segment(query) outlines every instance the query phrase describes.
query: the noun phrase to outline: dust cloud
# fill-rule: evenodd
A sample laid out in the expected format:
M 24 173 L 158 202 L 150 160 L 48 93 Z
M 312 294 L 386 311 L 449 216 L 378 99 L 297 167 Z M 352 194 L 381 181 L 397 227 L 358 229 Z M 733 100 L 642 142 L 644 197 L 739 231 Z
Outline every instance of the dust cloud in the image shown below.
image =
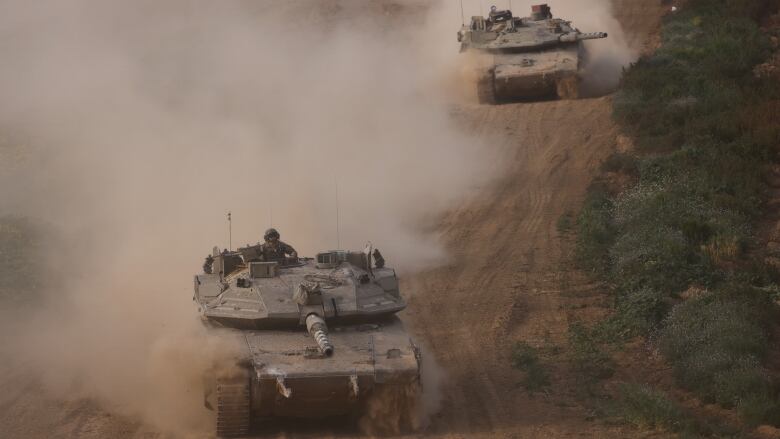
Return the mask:
M 613 14 L 612 0 L 593 0 L 589 1 L 575 0 L 559 0 L 554 3 L 550 2 L 554 16 L 572 20 L 573 24 L 582 32 L 607 32 L 609 38 L 584 42 L 585 54 L 582 75 L 582 92 L 584 96 L 595 96 L 602 95 L 615 91 L 619 84 L 624 69 L 639 58 L 639 52 L 635 48 L 631 48 L 622 27 Z
M 212 362 L 237 355 L 238 346 L 201 328 L 191 297 L 191 280 L 213 245 L 228 246 L 226 212 L 233 212 L 232 247 L 259 241 L 264 229 L 272 225 L 304 256 L 328 248 L 360 248 L 370 239 L 401 272 L 442 262 L 445 255 L 436 237 L 421 227 L 466 190 L 492 176 L 482 154 L 485 144 L 458 129 L 434 81 L 457 55 L 443 56 L 453 44 L 438 31 L 452 26 L 417 2 L 311 1 L 216 2 L 206 1 L 111 1 L 29 2 L 12 0 L 0 3 L 0 126 L 25 146 L 22 160 L 0 168 L 0 213 L 42 218 L 63 239 L 49 245 L 40 261 L 48 295 L 31 316 L 4 318 L 17 336 L 2 345 L 3 360 L 40 374 L 45 385 L 58 396 L 94 398 L 112 411 L 138 417 L 159 428 L 180 433 L 208 431 L 209 420 L 203 417 L 200 375 Z

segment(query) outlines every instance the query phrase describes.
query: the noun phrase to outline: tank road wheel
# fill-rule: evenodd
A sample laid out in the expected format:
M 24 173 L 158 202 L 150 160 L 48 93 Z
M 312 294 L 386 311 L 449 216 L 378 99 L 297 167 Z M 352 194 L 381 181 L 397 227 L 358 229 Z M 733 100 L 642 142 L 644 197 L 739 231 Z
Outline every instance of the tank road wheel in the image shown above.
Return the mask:
M 485 104 L 492 105 L 496 104 L 495 77 L 492 70 L 479 78 L 477 85 L 477 93 L 479 104 Z
M 579 98 L 579 78 L 576 76 L 569 76 L 558 79 L 556 82 L 556 93 L 560 99 L 571 100 Z
M 251 401 L 249 373 L 243 371 L 231 377 L 217 377 L 216 382 L 216 431 L 218 437 L 236 437 L 245 436 L 249 433 L 251 417 Z

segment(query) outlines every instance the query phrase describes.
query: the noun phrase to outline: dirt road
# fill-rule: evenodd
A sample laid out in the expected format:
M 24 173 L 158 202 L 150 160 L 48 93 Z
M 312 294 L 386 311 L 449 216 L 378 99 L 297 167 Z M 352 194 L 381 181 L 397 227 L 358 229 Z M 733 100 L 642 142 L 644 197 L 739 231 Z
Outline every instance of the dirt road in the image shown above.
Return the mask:
M 442 407 L 423 437 L 627 437 L 625 431 L 590 420 L 590 413 L 576 402 L 574 379 L 561 364 L 549 364 L 553 383 L 550 393 L 529 395 L 518 385 L 520 374 L 509 366 L 509 349 L 513 342 L 523 340 L 535 346 L 565 346 L 569 306 L 592 303 L 588 296 L 596 289 L 580 273 L 565 268 L 569 244 L 559 237 L 558 220 L 566 211 L 576 211 L 600 162 L 615 149 L 617 132 L 611 120 L 611 97 L 593 99 L 494 106 L 465 106 L 453 111 L 467 129 L 490 139 L 496 172 L 503 176 L 490 185 L 467 195 L 461 206 L 443 215 L 438 230 L 443 236 L 453 259 L 449 265 L 403 280 L 411 299 L 404 317 L 445 372 Z M 49 399 L 31 376 L 1 374 L 3 391 L 0 395 L 0 430 L 5 438 L 155 438 L 164 436 L 128 419 L 120 418 L 91 401 L 62 402 Z M 642 0 L 615 0 L 617 15 L 635 47 L 643 47 L 656 35 L 661 9 L 657 2 Z M 356 432 L 335 427 L 280 425 L 261 432 L 266 436 L 288 437 L 359 436 Z
M 549 343 L 561 345 L 567 329 L 565 289 L 576 289 L 581 286 L 566 281 L 572 274 L 559 271 L 565 253 L 556 226 L 561 214 L 577 208 L 594 170 L 611 149 L 616 132 L 610 121 L 608 97 L 571 104 L 563 101 L 470 109 L 472 128 L 486 134 L 504 132 L 501 156 L 511 163 L 507 176 L 446 217 L 442 229 L 457 263 L 410 280 L 410 287 L 417 292 L 410 307 L 410 318 L 436 354 L 448 374 L 443 418 L 438 430 L 449 429 L 472 436 L 482 432 L 485 437 L 496 437 L 496 433 L 565 437 L 579 435 L 586 414 L 571 403 L 554 404 L 563 401 L 558 393 L 551 400 L 543 396 L 530 398 L 517 386 L 521 376 L 510 368 L 509 350 L 513 341 L 524 340 L 537 347 Z M 553 375 L 555 382 L 563 377 Z

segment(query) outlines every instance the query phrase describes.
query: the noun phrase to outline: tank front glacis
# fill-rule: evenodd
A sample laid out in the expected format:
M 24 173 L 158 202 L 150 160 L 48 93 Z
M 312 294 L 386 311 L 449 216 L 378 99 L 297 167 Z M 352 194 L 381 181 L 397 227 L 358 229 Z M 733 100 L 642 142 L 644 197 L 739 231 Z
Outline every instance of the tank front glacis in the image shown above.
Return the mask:
M 387 389 L 402 389 L 401 394 L 414 395 L 419 388 L 421 355 L 395 314 L 407 305 L 400 295 L 395 270 L 384 266 L 382 255 L 373 248 L 363 252 L 332 251 L 319 254 L 315 259 L 304 258 L 275 262 L 251 261 L 252 248 L 248 247 L 235 252 L 216 252 L 208 258 L 203 274 L 195 276 L 195 301 L 204 320 L 209 325 L 232 328 L 244 338 L 246 349 L 243 360 L 245 375 L 216 380 L 214 388 L 207 391 L 206 402 L 217 411 L 217 433 L 223 436 L 243 435 L 247 432 L 251 421 L 270 416 L 321 417 L 359 412 L 369 399 Z
M 568 21 L 553 17 L 548 5 L 534 5 L 530 17 L 514 17 L 511 12 L 492 9 L 488 17 L 474 16 L 468 25 L 464 25 L 458 33 L 458 40 L 461 44 L 461 51 L 476 52 L 482 56 L 485 65 L 479 75 L 478 93 L 481 103 L 493 103 L 497 101 L 538 97 L 557 94 L 558 98 L 577 98 L 582 40 L 606 38 L 606 33 L 581 33 Z

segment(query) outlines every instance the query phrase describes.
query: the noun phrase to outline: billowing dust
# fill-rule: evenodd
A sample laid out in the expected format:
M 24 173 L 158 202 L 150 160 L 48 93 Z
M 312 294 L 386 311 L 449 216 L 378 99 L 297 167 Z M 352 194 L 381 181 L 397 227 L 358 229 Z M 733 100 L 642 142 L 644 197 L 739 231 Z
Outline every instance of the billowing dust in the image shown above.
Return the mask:
M 0 127 L 25 145 L 22 162 L 0 168 L 0 214 L 19 214 L 43 220 L 62 237 L 39 262 L 48 289 L 32 315 L 5 310 L 3 322 L 17 336 L 0 347 L 4 359 L 37 374 L 57 397 L 91 397 L 115 412 L 139 417 L 159 428 L 179 432 L 207 431 L 209 420 L 203 417 L 200 375 L 213 361 L 234 356 L 240 345 L 202 329 L 191 301 L 191 280 L 213 245 L 228 246 L 227 212 L 232 211 L 232 247 L 257 242 L 266 227 L 278 227 L 283 238 L 305 256 L 326 248 L 361 248 L 369 239 L 402 274 L 447 261 L 436 235 L 423 227 L 466 192 L 499 174 L 501 167 L 484 159 L 488 145 L 458 128 L 449 116 L 451 78 L 459 63 L 455 35 L 461 20 L 455 2 L 270 0 L 259 2 L 74 0 L 69 2 L 8 0 L 0 3 Z M 607 17 L 587 18 L 599 7 L 575 7 L 588 2 L 566 1 L 553 9 L 558 14 L 570 13 L 583 30 L 610 30 L 598 25 Z M 604 53 L 601 59 L 615 63 L 611 53 Z M 616 76 L 622 61 L 610 66 Z
M 608 38 L 588 41 L 584 42 L 585 51 L 582 75 L 581 93 L 586 96 L 601 95 L 614 91 L 618 85 L 624 68 L 637 59 L 639 54 L 638 48 L 633 48 L 629 46 L 626 35 L 619 22 L 614 18 L 612 1 L 558 0 L 551 4 L 552 11 L 555 16 L 571 20 L 578 29 L 583 32 L 608 32 Z

